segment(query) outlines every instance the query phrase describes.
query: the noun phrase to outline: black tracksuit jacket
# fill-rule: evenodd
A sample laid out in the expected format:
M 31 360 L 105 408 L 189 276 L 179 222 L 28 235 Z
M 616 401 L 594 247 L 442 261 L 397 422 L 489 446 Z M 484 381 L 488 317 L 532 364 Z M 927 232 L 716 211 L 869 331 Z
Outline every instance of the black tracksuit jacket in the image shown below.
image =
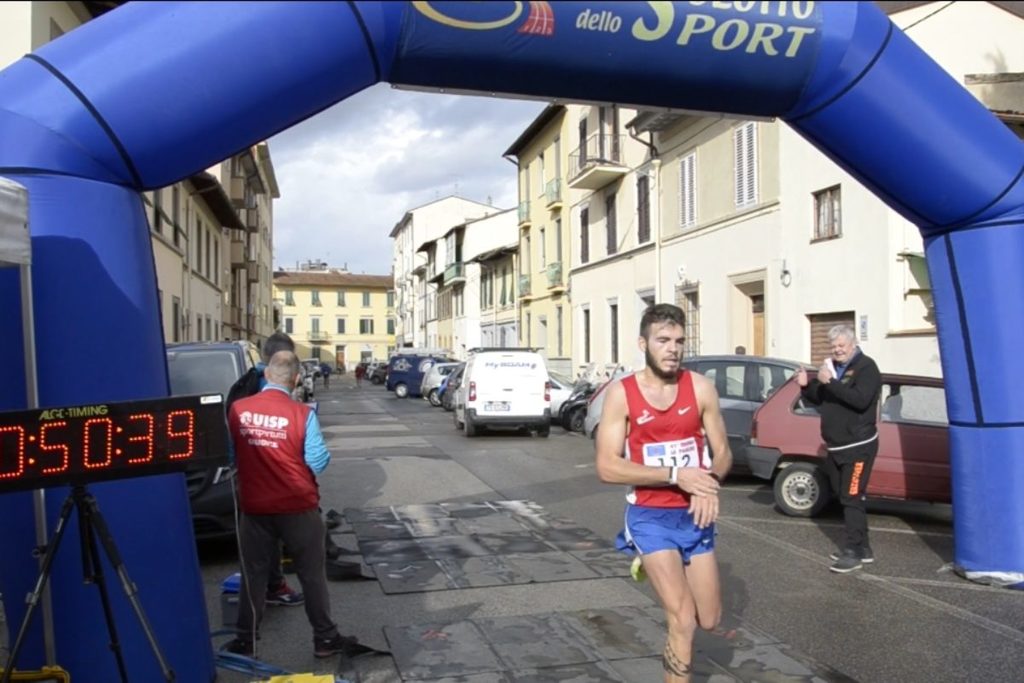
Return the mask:
M 881 390 L 881 378 L 879 369 L 873 360 L 858 349 L 855 355 L 848 365 L 841 380 L 833 379 L 825 385 L 817 379 L 810 380 L 801 393 L 806 400 L 818 406 L 821 416 L 821 434 L 827 448 L 833 448 L 853 444 L 870 439 L 877 433 L 876 420 L 878 402 Z

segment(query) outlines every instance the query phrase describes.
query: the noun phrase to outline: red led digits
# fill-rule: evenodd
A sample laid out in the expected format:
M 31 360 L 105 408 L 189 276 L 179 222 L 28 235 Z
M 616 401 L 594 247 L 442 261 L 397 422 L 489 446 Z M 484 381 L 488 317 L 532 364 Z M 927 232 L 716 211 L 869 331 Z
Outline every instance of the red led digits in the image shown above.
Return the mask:
M 39 434 L 39 447 L 41 451 L 48 452 L 61 452 L 61 457 L 60 464 L 44 468 L 40 471 L 44 474 L 59 474 L 68 470 L 69 462 L 70 450 L 66 444 L 61 443 L 47 444 L 47 432 L 52 428 L 66 428 L 69 424 L 65 421 L 49 422 L 41 426 Z
M 17 433 L 17 467 L 15 471 L 0 473 L 0 480 L 7 479 L 13 479 L 21 476 L 24 472 L 25 460 L 25 433 L 24 428 L 18 425 L 0 427 L 0 463 L 3 462 L 4 449 L 2 444 L 7 440 L 2 437 L 6 433 Z
M 192 410 L 177 410 L 168 413 L 167 420 L 167 434 L 169 439 L 187 439 L 187 446 L 185 450 L 175 453 L 169 453 L 168 460 L 177 460 L 189 458 L 193 455 L 194 447 L 194 426 L 195 418 Z M 187 426 L 183 432 L 174 428 L 174 419 L 182 417 L 187 418 Z
M 146 455 L 127 458 L 127 462 L 134 464 L 139 464 L 152 461 L 154 452 L 154 443 L 155 421 L 152 413 L 140 413 L 128 416 L 128 421 L 145 421 L 146 425 L 144 433 L 140 435 L 134 436 L 128 438 L 128 442 L 137 442 L 142 441 L 146 443 Z
M 112 461 L 112 436 L 114 431 L 112 419 L 108 418 L 94 418 L 86 421 L 83 427 L 83 438 L 84 438 L 82 462 L 85 468 L 90 469 L 109 467 Z M 105 426 L 105 460 L 93 462 L 90 461 L 91 450 L 90 449 L 90 441 L 93 425 L 101 425 Z

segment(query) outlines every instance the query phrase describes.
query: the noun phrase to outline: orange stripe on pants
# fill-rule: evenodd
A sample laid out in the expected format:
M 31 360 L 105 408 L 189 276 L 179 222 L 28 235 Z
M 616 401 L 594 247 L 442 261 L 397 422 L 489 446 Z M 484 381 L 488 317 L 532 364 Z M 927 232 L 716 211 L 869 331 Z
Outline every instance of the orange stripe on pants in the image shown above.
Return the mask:
M 864 462 L 855 462 L 849 487 L 848 494 L 852 496 L 855 496 L 859 494 L 860 477 L 864 468 Z

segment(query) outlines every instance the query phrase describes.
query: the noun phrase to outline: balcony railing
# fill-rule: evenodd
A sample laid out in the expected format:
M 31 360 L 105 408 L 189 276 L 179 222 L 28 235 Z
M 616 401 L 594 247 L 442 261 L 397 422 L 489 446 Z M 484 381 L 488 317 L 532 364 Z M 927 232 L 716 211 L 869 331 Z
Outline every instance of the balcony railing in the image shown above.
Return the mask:
M 240 240 L 232 240 L 230 244 L 231 267 L 235 270 L 244 268 L 246 263 L 246 245 L 244 241 Z
M 561 262 L 552 262 L 547 265 L 546 270 L 547 283 L 549 288 L 563 287 L 562 266 Z
M 570 163 L 569 186 L 576 188 L 595 190 L 602 187 L 624 175 L 629 171 L 623 164 L 622 153 L 624 135 L 597 133 L 588 137 L 586 141 L 570 155 Z
M 260 227 L 259 216 L 259 210 L 256 208 L 246 208 L 243 212 L 243 219 L 247 232 L 258 232 Z
M 562 193 L 561 178 L 553 178 L 547 182 L 545 189 L 545 193 L 547 205 L 550 207 L 557 204 L 561 204 L 563 200 Z
M 247 281 L 251 283 L 259 282 L 259 264 L 252 262 L 246 264 Z
M 238 209 L 244 209 L 246 205 L 245 200 L 245 179 L 242 177 L 237 177 L 233 176 L 228 179 L 227 188 L 227 193 L 234 207 Z
M 527 274 L 519 275 L 518 286 L 519 297 L 530 296 L 531 292 L 531 277 Z
M 518 220 L 520 224 L 528 223 L 530 220 L 530 204 L 529 200 L 522 200 L 518 206 Z
M 445 269 L 444 276 L 444 284 L 447 285 L 456 282 L 465 282 L 465 266 L 463 262 L 457 262 L 450 265 Z
M 324 331 L 309 331 L 309 337 L 310 341 L 329 341 L 331 337 L 331 333 Z

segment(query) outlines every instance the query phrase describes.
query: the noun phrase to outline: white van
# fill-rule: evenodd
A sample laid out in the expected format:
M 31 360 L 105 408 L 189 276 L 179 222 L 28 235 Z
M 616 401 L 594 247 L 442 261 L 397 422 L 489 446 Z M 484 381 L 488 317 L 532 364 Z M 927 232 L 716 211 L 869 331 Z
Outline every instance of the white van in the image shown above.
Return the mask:
M 544 358 L 539 353 L 526 349 L 488 349 L 471 352 L 455 400 L 454 422 L 457 428 L 464 429 L 467 437 L 475 436 L 480 428 L 496 427 L 526 428 L 537 432 L 538 436 L 548 437 L 550 429 L 551 382 Z

